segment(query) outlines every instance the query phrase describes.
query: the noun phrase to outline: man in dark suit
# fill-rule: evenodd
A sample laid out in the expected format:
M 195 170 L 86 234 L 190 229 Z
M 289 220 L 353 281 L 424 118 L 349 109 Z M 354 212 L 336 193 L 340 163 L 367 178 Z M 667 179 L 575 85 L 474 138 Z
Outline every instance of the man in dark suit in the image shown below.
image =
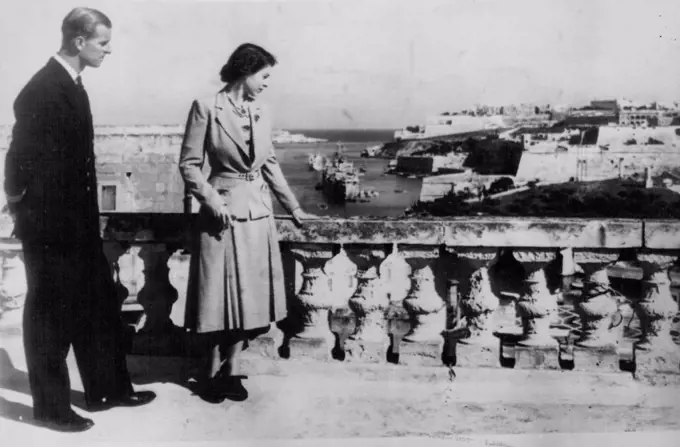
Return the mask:
M 102 12 L 87 8 L 75 8 L 63 20 L 61 49 L 30 80 L 17 97 L 14 106 L 16 119 L 10 147 L 6 156 L 4 187 L 10 211 L 15 217 L 15 234 L 22 242 L 27 273 L 28 291 L 24 314 L 24 342 L 35 419 L 48 427 L 64 431 L 85 431 L 94 424 L 71 409 L 69 376 L 66 361 L 67 353 L 72 345 L 83 384 L 88 411 L 96 411 L 118 406 L 136 406 L 150 402 L 156 396 L 151 392 L 134 392 L 126 365 L 124 335 L 119 303 L 109 265 L 103 253 L 99 227 L 99 213 L 95 166 L 93 124 L 88 96 L 81 82 L 80 74 L 85 67 L 98 67 L 110 52 L 111 22 Z

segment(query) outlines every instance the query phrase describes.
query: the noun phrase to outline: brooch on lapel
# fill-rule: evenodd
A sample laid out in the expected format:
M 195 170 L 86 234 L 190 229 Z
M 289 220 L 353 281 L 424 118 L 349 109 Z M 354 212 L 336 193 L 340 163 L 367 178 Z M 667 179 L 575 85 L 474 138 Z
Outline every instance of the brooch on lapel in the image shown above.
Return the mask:
M 253 118 L 254 122 L 258 122 L 260 118 L 261 110 L 259 107 L 256 107 L 253 112 Z

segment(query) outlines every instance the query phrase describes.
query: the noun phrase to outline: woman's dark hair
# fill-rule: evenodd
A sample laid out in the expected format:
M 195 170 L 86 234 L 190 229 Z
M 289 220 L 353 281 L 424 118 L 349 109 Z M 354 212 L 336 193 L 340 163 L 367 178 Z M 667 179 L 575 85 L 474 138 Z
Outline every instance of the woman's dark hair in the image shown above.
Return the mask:
M 267 66 L 274 66 L 277 62 L 276 58 L 270 53 L 256 44 L 246 43 L 241 45 L 232 53 L 227 62 L 220 71 L 220 75 L 222 82 L 231 83 L 256 73 Z

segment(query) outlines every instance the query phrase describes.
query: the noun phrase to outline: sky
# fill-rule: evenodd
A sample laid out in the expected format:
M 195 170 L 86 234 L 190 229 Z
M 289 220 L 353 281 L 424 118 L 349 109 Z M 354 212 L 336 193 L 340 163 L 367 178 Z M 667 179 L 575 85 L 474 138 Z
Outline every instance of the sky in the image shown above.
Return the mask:
M 279 61 L 262 99 L 269 104 L 277 128 L 393 128 L 422 123 L 430 115 L 483 104 L 503 105 L 523 102 L 547 104 L 584 104 L 593 99 L 625 97 L 642 101 L 680 101 L 680 0 L 228 0 L 196 1 L 182 0 L 90 0 L 84 3 L 61 0 L 3 0 L 0 18 L 0 125 L 13 123 L 12 103 L 23 85 L 59 49 L 61 20 L 73 6 L 90 6 L 103 10 L 113 21 L 113 52 L 99 69 L 87 69 L 83 75 L 97 125 L 184 124 L 192 99 L 215 94 L 222 86 L 218 72 L 232 51 L 243 42 L 258 43 L 273 53 Z

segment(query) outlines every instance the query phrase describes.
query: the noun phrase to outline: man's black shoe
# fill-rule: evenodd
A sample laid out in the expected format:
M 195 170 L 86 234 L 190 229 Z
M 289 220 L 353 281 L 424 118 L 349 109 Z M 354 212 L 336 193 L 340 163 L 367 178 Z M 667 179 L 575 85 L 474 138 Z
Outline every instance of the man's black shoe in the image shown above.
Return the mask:
M 139 392 L 133 392 L 120 397 L 88 403 L 87 406 L 87 410 L 91 412 L 95 412 L 107 410 L 116 407 L 136 407 L 148 404 L 156 398 L 156 394 L 151 391 L 141 391 Z
M 64 416 L 56 417 L 51 417 L 37 416 L 35 419 L 38 425 L 57 431 L 64 432 L 83 432 L 88 430 L 94 426 L 94 422 L 90 419 L 85 418 L 72 411 Z

